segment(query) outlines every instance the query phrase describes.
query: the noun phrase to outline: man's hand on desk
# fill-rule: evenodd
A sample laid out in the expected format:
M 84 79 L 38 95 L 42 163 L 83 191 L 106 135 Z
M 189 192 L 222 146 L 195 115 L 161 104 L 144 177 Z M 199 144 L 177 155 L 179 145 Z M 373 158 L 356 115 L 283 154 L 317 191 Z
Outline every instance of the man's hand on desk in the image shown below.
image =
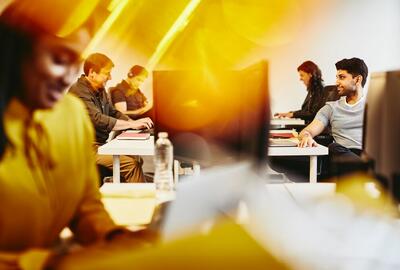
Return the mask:
M 317 145 L 316 141 L 308 134 L 305 134 L 299 137 L 299 142 L 298 147 L 302 148 L 307 147 L 316 147 Z
M 279 118 L 293 118 L 293 112 L 288 112 L 286 113 L 276 113 L 275 112 L 274 117 Z
M 131 122 L 131 127 L 129 128 L 136 129 L 141 129 L 145 128 L 149 129 L 153 127 L 153 121 L 148 117 L 144 118 L 142 118 L 135 120 L 129 120 L 130 124 Z

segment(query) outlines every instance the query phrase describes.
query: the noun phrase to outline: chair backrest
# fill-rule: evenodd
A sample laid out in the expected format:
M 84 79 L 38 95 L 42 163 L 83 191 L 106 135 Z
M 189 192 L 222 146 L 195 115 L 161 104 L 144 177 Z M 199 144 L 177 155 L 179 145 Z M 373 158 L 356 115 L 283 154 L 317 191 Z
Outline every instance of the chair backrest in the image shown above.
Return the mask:
M 336 85 L 328 85 L 324 87 L 324 92 L 325 102 L 330 101 L 335 101 L 339 99 L 341 97 L 338 95 L 338 91 Z

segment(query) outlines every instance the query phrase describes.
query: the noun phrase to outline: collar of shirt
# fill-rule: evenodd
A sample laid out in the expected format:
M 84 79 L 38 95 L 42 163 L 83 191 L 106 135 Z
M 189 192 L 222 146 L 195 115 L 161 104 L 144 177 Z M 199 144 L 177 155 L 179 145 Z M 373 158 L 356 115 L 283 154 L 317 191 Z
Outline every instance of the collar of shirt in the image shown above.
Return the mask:
M 361 103 L 363 103 L 365 100 L 365 95 L 362 95 L 355 103 L 351 104 L 348 103 L 347 100 L 346 96 L 343 96 L 339 99 L 342 100 L 345 105 L 345 106 L 350 107 L 354 107 Z
M 93 88 L 93 87 L 90 83 L 87 78 L 83 73 L 79 79 L 78 78 L 79 83 L 84 85 L 84 86 L 90 90 L 89 92 L 94 96 L 98 98 L 101 98 L 103 94 L 104 91 L 105 93 L 105 89 L 103 88 L 97 89 L 97 90 Z
M 45 110 L 37 110 L 31 113 L 26 106 L 16 98 L 13 98 L 10 102 L 5 113 L 4 120 L 5 131 L 11 144 L 17 148 L 22 146 L 24 150 L 29 166 L 43 166 L 50 168 L 54 166 L 53 160 L 49 146 L 48 135 L 43 123 L 46 112 Z

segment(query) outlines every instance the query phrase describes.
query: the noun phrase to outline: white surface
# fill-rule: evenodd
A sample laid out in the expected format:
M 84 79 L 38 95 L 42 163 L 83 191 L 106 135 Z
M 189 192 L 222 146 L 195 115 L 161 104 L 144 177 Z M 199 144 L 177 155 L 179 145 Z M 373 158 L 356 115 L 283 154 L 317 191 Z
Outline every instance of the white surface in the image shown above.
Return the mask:
M 295 118 L 274 118 L 270 120 L 270 124 L 276 126 L 297 125 L 305 125 L 305 121 L 301 119 Z
M 120 160 L 119 155 L 113 155 L 113 182 L 116 183 L 120 183 Z
M 103 196 L 114 196 L 118 197 L 120 196 L 137 197 L 135 198 L 144 197 L 155 197 L 155 185 L 152 183 L 122 183 L 118 184 L 110 183 L 106 183 L 101 186 L 100 191 Z
M 98 148 L 98 154 L 103 155 L 154 155 L 154 136 L 152 136 L 147 140 L 118 140 L 114 139 Z
M 400 269 L 400 260 L 398 255 L 400 248 L 400 232 L 396 217 L 382 213 L 377 213 L 376 208 L 368 206 L 362 207 L 342 194 L 333 195 L 334 186 L 323 184 L 309 185 L 293 184 L 294 189 L 285 184 L 292 195 L 290 199 L 275 192 L 267 186 L 267 192 L 257 187 L 247 193 L 246 202 L 252 222 L 248 227 L 249 231 L 254 238 L 277 258 L 283 261 L 292 269 L 390 269 Z
M 284 147 L 270 146 L 268 150 L 268 156 L 310 156 L 310 166 L 309 177 L 310 183 L 317 183 L 317 156 L 328 155 L 328 148 L 319 144 L 317 147 L 307 147 L 301 148 L 296 146 L 292 147 Z
M 283 197 L 287 200 L 291 201 L 293 200 L 301 202 L 305 200 L 318 197 L 322 195 L 334 193 L 334 184 L 265 184 L 265 180 L 256 175 L 250 163 L 241 163 L 204 170 L 198 178 L 194 179 L 189 179 L 178 184 L 177 189 L 176 200 L 169 206 L 161 234 L 164 240 L 172 240 L 198 231 L 203 232 L 204 226 L 208 225 L 221 215 L 235 216 L 239 218 L 240 222 L 248 222 L 251 220 L 242 220 L 249 214 L 246 209 L 242 209 L 237 216 L 235 215 L 238 204 L 246 195 L 248 191 L 254 189 L 258 191 L 263 189 L 268 190 L 277 197 Z M 262 207 L 273 207 L 280 208 L 279 204 L 272 206 L 259 206 Z
M 204 228 L 209 228 L 209 226 L 215 218 L 225 214 L 230 215 L 243 195 L 248 186 L 260 179 L 254 172 L 253 168 L 250 163 L 244 162 L 235 164 L 207 169 L 202 171 L 201 175 L 194 179 L 188 179 L 178 183 L 177 187 L 176 200 L 169 206 L 161 232 L 163 240 L 171 240 L 186 236 L 196 232 L 204 232 Z
M 326 198 L 335 195 L 336 187 L 336 183 L 285 183 L 281 184 L 265 184 L 269 192 L 272 192 L 276 195 L 290 199 L 294 200 L 299 206 L 303 206 L 321 198 Z
M 152 136 L 147 140 L 120 140 L 114 139 L 98 148 L 98 155 L 113 155 L 113 183 L 120 183 L 120 160 L 119 155 L 138 155 L 143 156 L 150 155 L 154 155 L 154 136 Z
M 271 156 L 313 156 L 328 155 L 328 148 L 324 146 L 320 145 L 316 146 L 318 147 L 306 147 L 302 148 L 295 146 L 297 147 L 275 147 L 273 146 L 269 147 L 268 151 L 268 155 Z
M 155 195 L 155 186 L 151 183 L 124 183 L 120 184 L 112 183 L 105 183 L 100 189 L 102 196 L 102 200 L 107 210 L 114 221 L 119 225 L 132 226 L 144 225 L 150 223 L 155 207 L 157 203 Z
M 320 198 L 327 197 L 334 195 L 336 190 L 336 183 L 314 183 L 316 184 L 308 183 L 286 183 L 283 184 L 295 201 L 300 205 L 302 205 L 309 202 Z

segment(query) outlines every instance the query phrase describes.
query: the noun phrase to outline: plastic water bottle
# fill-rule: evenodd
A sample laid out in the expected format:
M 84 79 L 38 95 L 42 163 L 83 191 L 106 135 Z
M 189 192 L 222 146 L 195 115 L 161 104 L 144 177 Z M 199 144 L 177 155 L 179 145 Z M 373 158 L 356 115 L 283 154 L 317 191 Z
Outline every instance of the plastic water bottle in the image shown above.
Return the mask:
M 173 146 L 171 142 L 168 138 L 168 134 L 165 132 L 158 132 L 158 138 L 155 145 L 155 157 L 154 155 L 155 171 L 154 180 L 156 191 L 156 196 L 162 200 L 167 199 L 165 200 L 172 199 L 169 197 L 173 196 L 174 190 L 173 175 L 172 171 L 173 161 Z

